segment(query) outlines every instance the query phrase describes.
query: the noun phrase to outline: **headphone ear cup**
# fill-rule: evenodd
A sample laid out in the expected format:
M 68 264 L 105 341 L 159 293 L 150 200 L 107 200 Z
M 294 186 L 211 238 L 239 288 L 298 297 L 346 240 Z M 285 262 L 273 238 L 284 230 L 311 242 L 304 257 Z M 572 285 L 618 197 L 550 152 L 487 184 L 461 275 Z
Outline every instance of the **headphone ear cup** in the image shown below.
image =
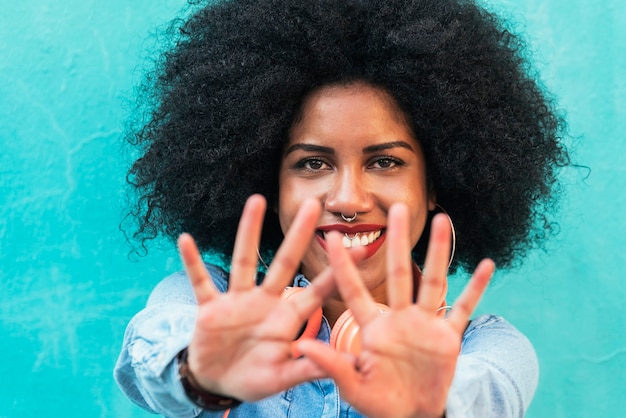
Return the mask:
M 345 352 L 349 352 L 354 354 L 358 354 L 361 348 L 360 337 L 360 327 L 356 322 L 350 309 L 348 309 L 338 318 L 331 331 L 330 338 L 330 347 L 338 351 Z
M 336 350 L 342 352 L 346 352 L 357 356 L 360 354 L 362 346 L 360 331 L 360 327 L 356 321 L 350 309 L 348 309 L 338 318 L 331 331 L 330 340 L 330 346 Z M 389 306 L 379 303 L 377 304 L 380 314 L 383 314 L 389 310 Z

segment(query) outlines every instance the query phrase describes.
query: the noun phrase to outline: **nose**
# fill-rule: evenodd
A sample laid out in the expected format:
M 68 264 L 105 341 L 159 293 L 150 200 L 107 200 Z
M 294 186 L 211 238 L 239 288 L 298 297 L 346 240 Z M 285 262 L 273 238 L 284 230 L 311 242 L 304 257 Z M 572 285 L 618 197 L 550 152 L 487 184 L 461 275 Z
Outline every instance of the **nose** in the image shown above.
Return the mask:
M 325 197 L 323 206 L 326 211 L 331 212 L 340 217 L 342 213 L 346 216 L 351 216 L 355 213 L 362 213 L 369 212 L 373 207 L 373 199 L 368 186 L 366 175 L 358 170 L 350 169 L 345 169 L 337 172 L 330 183 Z

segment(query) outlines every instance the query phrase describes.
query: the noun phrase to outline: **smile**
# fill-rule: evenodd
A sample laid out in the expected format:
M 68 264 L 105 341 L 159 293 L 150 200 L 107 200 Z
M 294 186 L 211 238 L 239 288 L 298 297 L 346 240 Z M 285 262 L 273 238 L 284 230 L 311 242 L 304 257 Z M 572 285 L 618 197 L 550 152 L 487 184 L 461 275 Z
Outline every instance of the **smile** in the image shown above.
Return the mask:
M 344 233 L 342 243 L 345 248 L 351 248 L 361 246 L 367 246 L 372 244 L 378 240 L 382 234 L 382 230 L 374 230 L 376 231 L 364 232 L 359 232 L 350 234 L 348 233 Z M 327 232 L 323 231 L 319 231 L 318 233 L 325 241 Z
M 329 224 L 318 227 L 316 234 L 316 240 L 323 249 L 327 252 L 327 244 L 326 239 L 328 234 L 332 231 L 338 232 L 343 235 L 342 243 L 344 248 L 348 249 L 353 248 L 363 248 L 364 255 L 365 259 L 372 257 L 382 247 L 386 237 L 386 228 L 384 224 L 376 223 L 366 223 L 354 225 L 347 225 L 342 223 L 340 224 Z

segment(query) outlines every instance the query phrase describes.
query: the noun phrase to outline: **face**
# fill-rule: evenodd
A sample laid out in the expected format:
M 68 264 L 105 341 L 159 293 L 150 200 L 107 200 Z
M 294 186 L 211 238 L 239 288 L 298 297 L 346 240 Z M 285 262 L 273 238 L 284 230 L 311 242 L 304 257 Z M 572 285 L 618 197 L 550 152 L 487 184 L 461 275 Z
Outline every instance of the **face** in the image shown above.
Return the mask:
M 315 91 L 305 100 L 300 117 L 291 128 L 280 166 L 278 214 L 283 233 L 288 230 L 302 202 L 313 195 L 321 201 L 323 209 L 316 235 L 302 261 L 301 271 L 311 280 L 328 265 L 324 236 L 325 232 L 336 230 L 344 235 L 344 245 L 367 245 L 367 258 L 359 263 L 358 267 L 365 284 L 375 297 L 377 292 L 384 294 L 387 213 L 393 203 L 402 202 L 408 206 L 410 214 L 410 237 L 414 245 L 422 234 L 428 211 L 434 209 L 435 201 L 427 185 L 425 162 L 419 143 L 408 126 L 401 111 L 392 98 L 384 92 L 371 86 L 361 83 L 344 86 L 328 86 Z M 351 218 L 356 212 L 357 216 L 353 222 L 346 222 L 340 215 Z

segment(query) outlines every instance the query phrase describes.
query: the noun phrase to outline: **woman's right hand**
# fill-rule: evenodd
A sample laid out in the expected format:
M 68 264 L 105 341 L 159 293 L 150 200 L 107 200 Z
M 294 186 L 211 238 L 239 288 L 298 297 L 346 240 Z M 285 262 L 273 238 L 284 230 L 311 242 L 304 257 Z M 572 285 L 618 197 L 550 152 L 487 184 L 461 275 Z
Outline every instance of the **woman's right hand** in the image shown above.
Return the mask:
M 319 275 L 307 289 L 287 299 L 280 298 L 284 288 L 290 284 L 313 235 L 321 209 L 318 201 L 310 200 L 303 205 L 270 266 L 262 284 L 257 286 L 255 282 L 257 270 L 257 251 L 266 205 L 263 196 L 253 195 L 246 202 L 238 229 L 232 260 L 228 292 L 222 293 L 216 289 L 191 236 L 187 234 L 181 235 L 178 242 L 180 253 L 198 302 L 198 312 L 194 334 L 188 350 L 189 367 L 196 381 L 207 391 L 247 401 L 255 401 L 280 392 L 302 382 L 327 376 L 325 372 L 308 358 L 292 358 L 292 343 L 304 323 L 313 312 L 322 305 L 323 301 L 335 288 L 329 268 Z

